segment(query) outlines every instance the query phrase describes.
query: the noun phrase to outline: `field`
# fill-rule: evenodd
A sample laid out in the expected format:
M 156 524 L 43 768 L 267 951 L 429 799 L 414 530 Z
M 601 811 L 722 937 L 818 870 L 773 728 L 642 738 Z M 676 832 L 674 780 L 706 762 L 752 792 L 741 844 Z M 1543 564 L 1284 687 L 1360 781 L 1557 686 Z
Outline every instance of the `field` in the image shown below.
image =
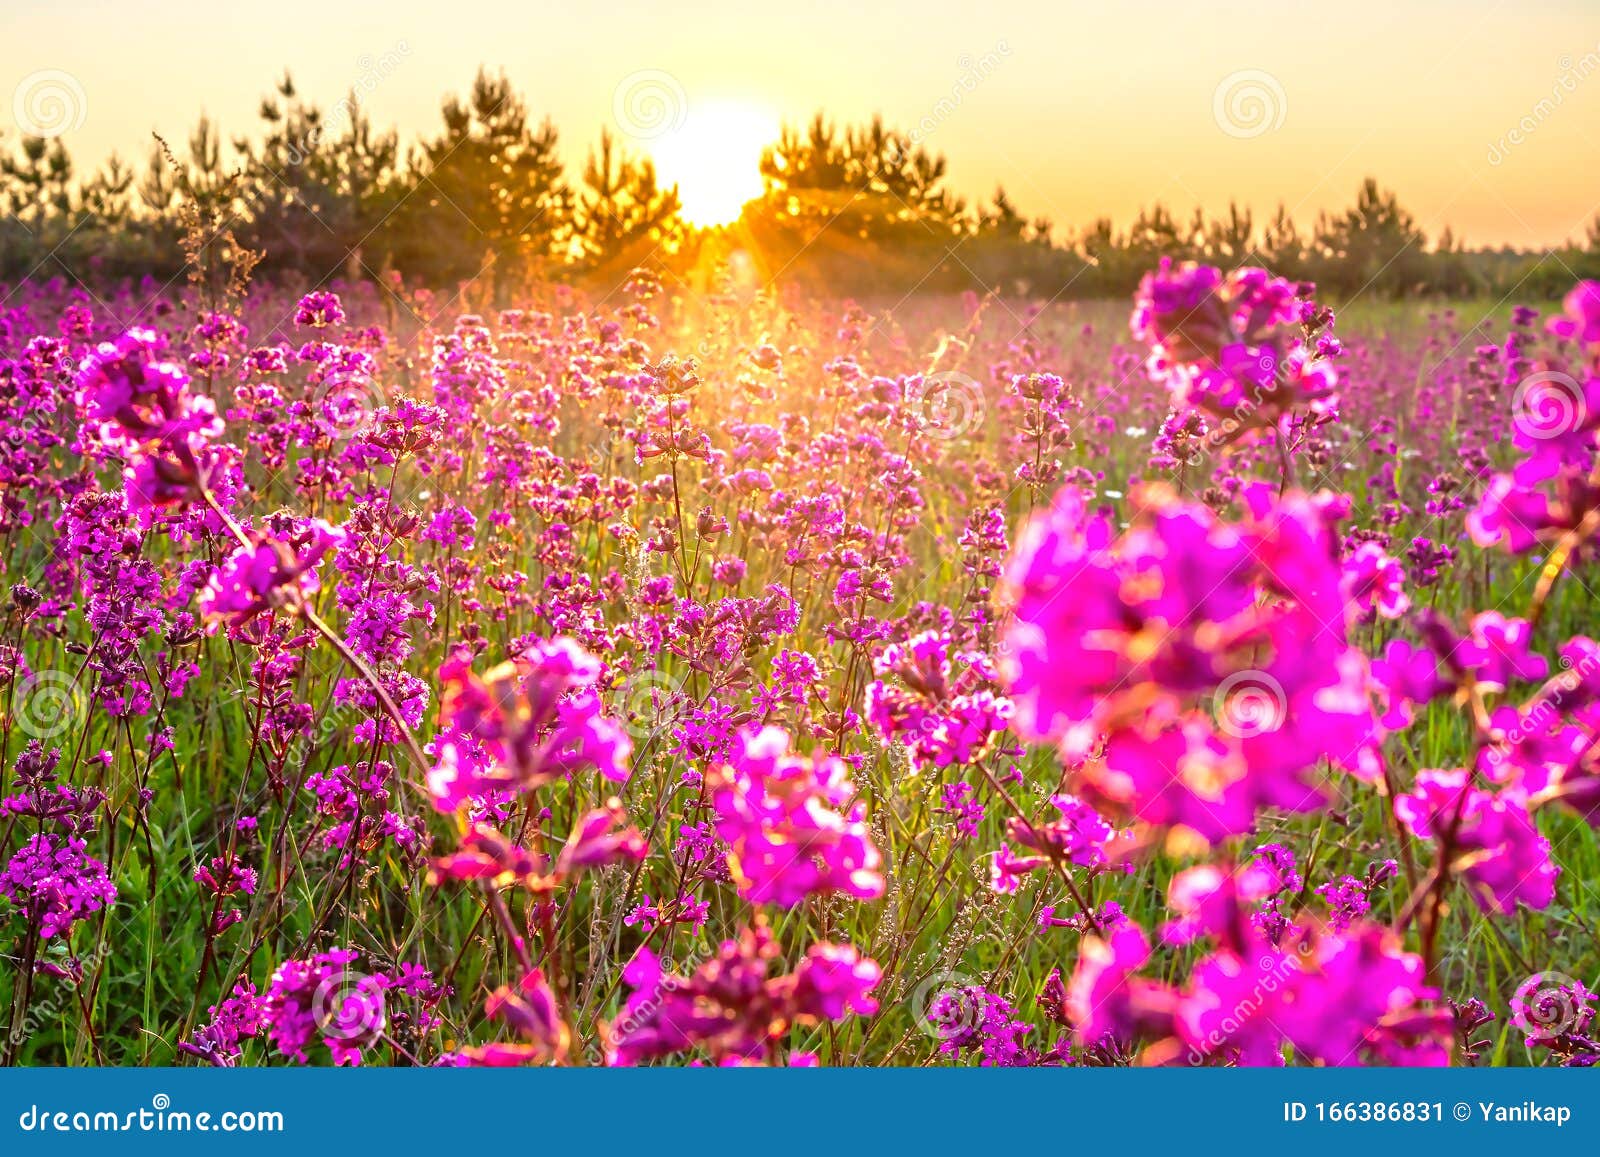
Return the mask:
M 220 281 L 161 296 L 22 285 L 0 312 L 4 576 L 0 994 L 8 1064 L 1587 1065 L 1600 1057 L 1590 1031 L 1600 967 L 1600 670 L 1593 633 L 1600 294 L 1580 286 L 1561 308 L 1359 302 L 1329 311 L 1292 282 L 1176 264 L 1152 271 L 1135 301 L 1036 303 L 993 296 L 821 301 L 726 280 L 699 293 L 640 274 L 606 300 L 543 285 L 511 309 L 359 282 L 305 294 Z

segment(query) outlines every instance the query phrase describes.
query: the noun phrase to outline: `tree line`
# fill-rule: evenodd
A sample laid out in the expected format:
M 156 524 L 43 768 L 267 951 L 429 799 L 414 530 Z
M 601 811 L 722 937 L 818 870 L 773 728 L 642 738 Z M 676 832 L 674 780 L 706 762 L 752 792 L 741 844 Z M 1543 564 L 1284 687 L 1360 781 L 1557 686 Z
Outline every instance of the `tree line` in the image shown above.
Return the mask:
M 1556 297 L 1578 276 L 1600 276 L 1600 218 L 1582 241 L 1550 254 L 1466 248 L 1447 231 L 1430 240 L 1394 195 L 1369 178 L 1342 213 L 1323 213 L 1303 231 L 1282 207 L 1265 220 L 1232 203 L 1222 215 L 1179 216 L 1159 202 L 1141 210 L 1125 230 L 1104 218 L 1075 229 L 1023 214 L 1003 188 L 983 203 L 970 203 L 948 189 L 945 159 L 880 120 L 840 127 L 820 113 L 804 126 L 786 126 L 760 161 L 765 190 L 728 229 L 700 230 L 683 221 L 675 188 L 664 187 L 650 161 L 604 130 L 572 177 L 553 124 L 535 118 L 507 77 L 480 71 L 467 95 L 445 100 L 439 128 L 403 148 L 397 130 L 377 130 L 356 100 L 342 101 L 331 114 L 302 97 L 287 74 L 260 106 L 258 132 L 225 139 L 215 122 L 203 116 L 184 142 L 154 141 L 141 167 L 114 156 L 98 170 L 81 176 L 61 140 L 23 137 L 0 152 L 0 281 L 36 276 L 172 278 L 196 259 L 195 244 L 236 245 L 261 253 L 261 270 L 293 283 L 402 274 L 409 281 L 441 286 L 482 278 L 510 290 L 526 278 L 615 283 L 641 264 L 686 278 L 738 247 L 754 255 L 764 279 L 814 284 L 853 294 L 996 289 L 1054 297 L 1122 296 L 1160 256 L 1266 266 L 1286 276 L 1315 281 L 1329 294 Z

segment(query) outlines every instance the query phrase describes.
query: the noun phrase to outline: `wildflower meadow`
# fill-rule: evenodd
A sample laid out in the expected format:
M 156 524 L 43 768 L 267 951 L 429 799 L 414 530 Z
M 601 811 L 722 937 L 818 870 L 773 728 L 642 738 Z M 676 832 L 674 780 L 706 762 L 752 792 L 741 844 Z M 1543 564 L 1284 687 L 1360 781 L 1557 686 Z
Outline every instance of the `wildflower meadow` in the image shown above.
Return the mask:
M 24 290 L 5 315 L 5 866 L 7 1060 L 27 1064 L 619 1064 L 938 1065 L 1591 1064 L 1595 964 L 1600 662 L 1585 571 L 1595 532 L 1600 288 L 1585 282 L 1548 316 L 1522 307 L 1470 330 L 1448 312 L 1386 310 L 1347 330 L 1309 288 L 1253 269 L 1162 263 L 1128 306 L 1026 310 L 974 297 L 886 331 L 864 307 L 725 290 L 689 304 L 643 273 L 608 303 L 554 288 L 525 307 L 400 327 L 370 285 L 284 296 L 265 289 L 120 325 L 117 306 L 55 284 Z
M 941 157 L 884 125 L 788 129 L 760 155 L 756 194 L 723 222 L 605 138 L 584 182 L 562 183 L 553 135 L 489 74 L 410 155 L 357 119 L 341 144 L 286 79 L 236 172 L 210 158 L 220 134 L 157 143 L 143 192 L 63 175 L 56 136 L 25 138 L 0 179 L 12 206 L 0 264 L 0 1063 L 11 1066 L 1208 1068 L 1353 1066 L 1588 1067 L 1600 1060 L 1600 282 L 1586 276 L 1600 242 L 1536 264 L 1434 244 L 1376 181 L 1310 233 L 1200 214 L 1192 231 L 1154 210 L 1130 233 L 1073 234 L 947 195 Z

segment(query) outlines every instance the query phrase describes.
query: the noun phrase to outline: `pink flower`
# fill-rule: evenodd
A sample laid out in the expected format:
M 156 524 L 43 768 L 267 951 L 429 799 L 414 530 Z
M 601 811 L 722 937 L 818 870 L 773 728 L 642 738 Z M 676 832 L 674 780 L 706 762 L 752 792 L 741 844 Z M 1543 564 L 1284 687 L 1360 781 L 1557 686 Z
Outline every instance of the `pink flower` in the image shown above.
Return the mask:
M 104 863 L 87 854 L 87 842 L 75 836 L 40 834 L 25 839 L 0 872 L 0 894 L 15 903 L 24 913 L 33 931 L 44 940 L 69 935 L 74 924 L 115 902 L 118 894 Z
M 264 1014 L 269 1027 L 268 1037 L 279 1052 L 304 1064 L 309 1060 L 306 1049 L 319 1040 L 329 1049 L 335 1065 L 360 1065 L 363 1050 L 379 1040 L 386 1026 L 385 994 L 390 979 L 380 974 L 365 974 L 349 967 L 360 959 L 357 951 L 343 949 L 318 954 L 306 960 L 286 960 L 275 972 L 266 992 Z
M 1587 280 L 1579 282 L 1563 299 L 1563 314 L 1547 321 L 1547 330 L 1558 337 L 1588 345 L 1600 344 L 1600 281 Z
M 1259 268 L 1240 268 L 1225 276 L 1217 268 L 1163 258 L 1157 270 L 1142 279 L 1130 323 L 1135 337 L 1152 345 L 1149 366 L 1152 376 L 1167 386 L 1179 408 L 1197 407 L 1226 418 L 1239 430 L 1274 429 L 1282 417 L 1297 407 L 1332 410 L 1338 378 L 1326 354 L 1338 351 L 1333 341 L 1309 342 L 1308 334 L 1331 323 L 1331 312 L 1321 309 L 1308 297 L 1312 287 L 1274 277 Z
M 1531 651 L 1532 629 L 1527 620 L 1506 618 L 1497 612 L 1482 612 L 1472 619 L 1469 636 L 1454 649 L 1453 658 L 1464 668 L 1470 671 L 1479 687 L 1488 690 L 1506 690 L 1514 680 L 1535 681 L 1543 679 L 1549 671 L 1545 658 Z
M 189 377 L 177 363 L 159 358 L 165 341 L 151 330 L 137 328 L 126 331 L 114 341 L 102 343 L 83 359 L 75 378 L 77 401 L 87 422 L 97 427 L 102 442 L 128 455 L 150 446 L 187 447 L 193 439 L 199 443 L 219 435 L 223 428 L 210 399 L 189 393 Z
M 1009 818 L 1007 825 L 1008 834 L 1020 845 L 1043 853 L 1047 858 L 1087 867 L 1101 867 L 1107 863 L 1106 848 L 1115 833 L 1111 825 L 1092 807 L 1071 794 L 1056 794 L 1049 802 L 1059 813 L 1059 819 L 1030 825 L 1018 817 Z
M 1417 647 L 1406 639 L 1394 639 L 1389 642 L 1382 657 L 1371 661 L 1372 682 L 1384 711 L 1380 723 L 1393 731 L 1409 726 L 1413 718 L 1413 708 L 1428 704 L 1451 688 L 1440 674 L 1436 657 L 1430 649 Z
M 619 801 L 613 798 L 603 808 L 592 810 L 579 820 L 556 860 L 555 871 L 560 876 L 569 877 L 579 872 L 618 863 L 643 861 L 648 852 L 648 845 L 636 827 L 627 825 L 625 815 Z
M 1012 895 L 1018 891 L 1025 876 L 1048 862 L 1045 858 L 1038 856 L 1016 856 L 1007 844 L 1003 842 L 991 858 L 990 871 L 991 888 L 1000 895 Z
M 198 499 L 213 465 L 209 445 L 224 429 L 211 400 L 189 391 L 189 377 L 178 364 L 159 357 L 165 342 L 151 330 L 135 328 L 125 332 L 113 342 L 102 343 L 83 360 L 75 378 L 76 398 L 87 428 L 93 431 L 102 447 L 125 460 L 125 485 L 132 508 L 143 510 L 183 504 Z
M 628 781 L 632 744 L 622 726 L 606 715 L 597 690 L 601 663 L 573 640 L 562 638 L 533 644 L 513 660 L 478 676 L 464 657 L 451 657 L 439 671 L 444 685 L 440 711 L 441 735 L 433 742 L 437 764 L 427 778 L 437 808 L 449 812 L 493 787 L 531 789 L 590 767 L 616 783 Z
M 777 727 L 743 731 L 731 762 L 714 768 L 706 778 L 708 797 L 715 812 L 717 833 L 729 848 L 728 863 L 742 896 L 754 903 L 793 907 L 807 895 L 840 892 L 862 900 L 882 896 L 885 884 L 879 852 L 872 843 L 864 815 L 842 761 L 830 755 L 807 758 L 790 754 L 790 736 Z
M 564 883 L 570 883 L 584 872 L 614 864 L 643 861 L 649 849 L 638 829 L 626 823 L 626 816 L 619 802 L 613 798 L 602 808 L 591 810 L 579 820 L 553 862 L 484 824 L 476 825 L 468 832 L 455 852 L 433 861 L 429 882 L 454 881 L 485 881 L 494 886 L 519 885 L 539 894 L 549 892 Z
M 1177 1006 L 1176 1022 L 1192 1063 L 1228 1058 L 1244 1065 L 1273 1066 L 1285 1063 L 1286 1047 L 1313 1062 L 1338 1066 L 1367 1062 L 1448 1065 L 1454 1024 L 1448 1009 L 1426 1009 L 1422 1004 L 1438 995 L 1426 985 L 1421 957 L 1401 951 L 1395 934 L 1380 926 L 1363 925 L 1343 935 L 1322 931 L 1300 933 L 1281 951 L 1260 943 L 1241 952 L 1222 950 L 1197 962 Z
M 555 883 L 545 876 L 545 859 L 486 825 L 476 825 L 463 837 L 457 850 L 432 862 L 428 881 L 435 885 L 446 880 L 461 882 L 486 881 L 497 887 L 518 884 L 536 891 L 547 891 Z
M 1368 542 L 1358 547 L 1343 563 L 1342 585 L 1346 598 L 1365 620 L 1377 615 L 1392 620 L 1401 617 L 1409 609 L 1411 601 L 1404 588 L 1404 570 L 1399 561 L 1391 557 L 1377 544 Z
M 792 974 L 771 975 L 779 951 L 767 925 L 758 922 L 722 944 L 714 957 L 686 976 L 665 972 L 657 956 L 642 947 L 622 973 L 631 991 L 617 1020 L 610 1027 L 615 1064 L 629 1065 L 702 1047 L 718 1062 L 750 1062 L 772 1055 L 792 1024 L 808 1025 L 876 1012 L 877 1002 L 869 995 L 882 978 L 878 965 L 846 945 L 812 944 Z
M 1467 514 L 1466 524 L 1471 540 L 1479 547 L 1502 546 L 1511 553 L 1521 553 L 1535 546 L 1545 531 L 1555 524 L 1548 499 L 1535 490 L 1522 486 L 1510 474 L 1493 476 L 1480 498 L 1477 506 Z
M 295 316 L 295 324 L 319 329 L 344 322 L 346 316 L 339 298 L 334 292 L 318 290 L 308 293 L 301 298 L 298 304 Z
M 948 633 L 930 631 L 918 634 L 903 644 L 891 644 L 874 661 L 874 672 L 880 677 L 867 686 L 864 716 L 885 738 L 905 743 L 916 763 L 938 767 L 971 763 L 987 754 L 1012 717 L 1011 702 L 995 692 L 993 667 L 983 656 L 962 656 L 958 674 L 950 653 L 953 641 Z
M 1168 888 L 1168 902 L 1178 917 L 1161 928 L 1162 938 L 1166 943 L 1183 945 L 1207 938 L 1242 953 L 1262 939 L 1251 917 L 1251 907 L 1285 890 L 1288 885 L 1283 878 L 1285 863 L 1259 859 L 1232 871 L 1223 866 L 1208 864 L 1185 869 L 1173 876 Z
M 1122 922 L 1105 937 L 1087 936 L 1083 939 L 1073 976 L 1067 986 L 1064 1009 L 1081 1047 L 1097 1045 L 1108 1037 L 1122 1043 L 1145 1037 L 1163 1037 L 1171 1033 L 1174 994 L 1163 985 L 1134 976 L 1148 961 L 1151 953 L 1143 931 L 1133 922 Z
M 515 988 L 500 986 L 490 996 L 484 1006 L 488 1015 L 507 1024 L 526 1043 L 519 1045 L 490 1046 L 489 1052 L 469 1047 L 461 1055 L 472 1063 L 507 1064 L 517 1057 L 516 1063 L 560 1063 L 565 1059 L 570 1043 L 570 1033 L 560 1013 L 557 998 L 540 969 L 535 968 L 524 975 Z
M 795 971 L 792 998 L 795 1013 L 803 1019 L 815 1021 L 839 1021 L 850 1015 L 870 1016 L 878 1011 L 878 1002 L 869 995 L 882 979 L 882 971 L 876 962 L 862 956 L 853 946 L 821 943 L 810 946 Z
M 1146 1063 L 1281 1065 L 1291 1057 L 1328 1065 L 1373 1064 L 1447 1065 L 1455 1027 L 1449 1010 L 1427 1006 L 1438 994 L 1426 985 L 1421 957 L 1403 951 L 1395 934 L 1380 926 L 1355 924 L 1343 935 L 1319 928 L 1287 928 L 1281 947 L 1266 939 L 1235 907 L 1242 894 L 1226 875 L 1208 871 L 1173 889 L 1191 907 L 1188 922 L 1196 934 L 1216 937 L 1217 948 L 1194 964 L 1181 991 L 1135 975 L 1149 962 L 1150 950 L 1141 929 L 1127 921 L 1104 938 L 1086 937 L 1061 1006 L 1079 1044 L 1087 1048 L 1110 1040 L 1125 1048 L 1143 1044 Z
M 225 621 L 231 626 L 240 627 L 267 610 L 282 606 L 293 608 L 309 602 L 321 588 L 317 570 L 325 555 L 344 541 L 343 532 L 320 519 L 308 519 L 285 538 L 262 539 L 249 549 L 238 547 L 221 566 L 200 595 L 200 610 L 212 621 Z
M 1182 502 L 1165 488 L 1149 487 L 1136 494 L 1132 523 L 1118 535 L 1107 512 L 1089 512 L 1082 495 L 1069 489 L 1025 529 L 1007 572 L 1016 610 L 1006 638 L 1017 729 L 1028 738 L 1055 738 L 1069 765 L 1073 787 L 1090 802 L 1153 824 L 1186 826 L 1210 841 L 1249 831 L 1261 807 L 1314 811 L 1326 797 L 1311 775 L 1322 758 L 1370 778 L 1377 733 L 1368 697 L 1366 661 L 1348 642 L 1348 605 L 1323 503 L 1301 495 L 1276 499 L 1258 489 L 1246 492 L 1249 514 L 1240 524 L 1224 523 L 1204 506 Z
M 1512 913 L 1519 902 L 1539 910 L 1553 902 L 1558 869 L 1551 860 L 1549 842 L 1541 835 L 1522 798 L 1514 789 L 1495 794 L 1472 786 L 1465 769 L 1419 771 L 1412 791 L 1397 797 L 1393 804 L 1396 817 L 1417 838 L 1436 841 L 1451 851 L 1456 870 L 1469 886 L 1475 901 L 1483 911 L 1495 914 Z

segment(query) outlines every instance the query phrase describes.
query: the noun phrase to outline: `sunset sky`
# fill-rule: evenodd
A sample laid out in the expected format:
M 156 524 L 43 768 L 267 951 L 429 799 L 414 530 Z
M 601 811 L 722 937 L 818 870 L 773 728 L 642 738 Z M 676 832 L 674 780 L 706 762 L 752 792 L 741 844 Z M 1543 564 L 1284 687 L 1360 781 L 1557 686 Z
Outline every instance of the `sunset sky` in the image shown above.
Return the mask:
M 536 111 L 561 129 L 567 163 L 575 170 L 604 125 L 617 125 L 620 87 L 631 78 L 687 105 L 673 123 L 683 132 L 703 109 L 735 110 L 742 125 L 806 119 L 819 107 L 843 122 L 881 113 L 948 157 L 956 191 L 984 197 L 1000 182 L 1024 211 L 1073 226 L 1107 214 L 1123 225 L 1141 203 L 1224 208 L 1231 197 L 1265 211 L 1283 200 L 1304 228 L 1320 209 L 1343 207 L 1367 173 L 1396 189 L 1432 238 L 1446 222 L 1471 244 L 1545 245 L 1581 235 L 1600 204 L 1600 2 L 1542 0 L 1235 4 L 1157 3 L 710 3 L 563 5 L 504 2 L 337 4 L 282 0 L 267 18 L 259 8 L 184 0 L 7 0 L 0 21 L 0 130 L 12 141 L 29 77 L 66 74 L 82 93 L 81 122 L 63 138 L 80 162 L 99 162 L 114 149 L 143 163 L 151 129 L 182 138 L 203 108 L 230 134 L 255 130 L 257 104 L 287 64 L 303 92 L 330 106 L 355 85 L 378 125 L 434 131 L 443 95 L 466 89 L 478 64 L 505 69 Z M 669 134 L 633 140 L 638 151 L 670 151 Z

